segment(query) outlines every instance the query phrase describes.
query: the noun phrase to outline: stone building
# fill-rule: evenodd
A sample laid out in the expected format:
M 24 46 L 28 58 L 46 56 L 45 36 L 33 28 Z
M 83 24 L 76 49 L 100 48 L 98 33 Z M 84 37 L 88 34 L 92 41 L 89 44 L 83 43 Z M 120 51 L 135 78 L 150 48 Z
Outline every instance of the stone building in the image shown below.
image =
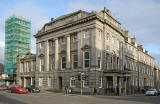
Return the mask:
M 153 80 L 154 71 L 153 73 L 154 63 L 154 59 L 142 46 L 136 43 L 136 37 L 130 37 L 128 29 L 122 29 L 120 22 L 113 17 L 111 13 L 108 9 L 104 8 L 105 9 L 99 12 L 94 11 L 90 12 L 80 11 L 75 12 L 59 17 L 55 19 L 52 18 L 50 22 L 45 24 L 41 30 L 35 35 L 37 48 L 36 51 L 36 69 L 35 76 L 36 86 L 44 90 L 50 88 L 58 89 L 63 90 L 66 86 L 72 89 L 73 92 L 80 92 L 81 86 L 79 79 L 80 74 L 83 78 L 83 93 L 94 93 L 107 94 L 111 93 L 116 94 L 128 94 L 135 93 L 139 90 L 146 87 L 150 87 L 154 86 Z
M 160 68 L 157 66 L 155 66 L 154 69 L 154 75 L 155 73 L 154 80 L 154 87 L 158 89 L 160 89 Z
M 17 71 L 16 84 L 23 86 L 24 87 L 26 87 L 28 85 L 35 85 L 35 80 L 36 64 L 36 55 L 29 52 L 28 52 L 25 57 L 23 57 L 20 55 L 17 56 L 17 68 L 16 73 Z

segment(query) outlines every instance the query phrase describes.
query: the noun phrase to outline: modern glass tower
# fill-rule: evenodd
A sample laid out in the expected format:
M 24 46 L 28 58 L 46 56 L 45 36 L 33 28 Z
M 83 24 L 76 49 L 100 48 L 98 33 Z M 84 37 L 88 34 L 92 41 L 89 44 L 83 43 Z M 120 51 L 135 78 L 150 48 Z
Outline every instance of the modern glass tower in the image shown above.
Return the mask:
M 17 61 L 17 55 L 19 54 L 23 56 L 27 53 L 30 48 L 30 44 L 31 40 L 30 38 L 31 30 L 31 22 L 28 20 L 24 19 L 24 18 L 13 15 L 14 16 L 12 16 L 5 21 L 5 73 L 11 76 L 12 77 L 14 72 L 16 71 Z

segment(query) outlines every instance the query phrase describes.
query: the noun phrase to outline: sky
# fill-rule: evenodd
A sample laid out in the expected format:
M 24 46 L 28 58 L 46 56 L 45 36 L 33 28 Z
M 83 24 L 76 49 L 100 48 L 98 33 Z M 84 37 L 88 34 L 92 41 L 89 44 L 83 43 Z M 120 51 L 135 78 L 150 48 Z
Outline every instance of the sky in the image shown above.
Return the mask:
M 93 10 L 98 11 L 102 10 L 104 7 L 108 8 L 111 12 L 122 25 L 120 26 L 123 28 L 128 28 L 130 33 L 130 36 L 136 36 L 137 38 L 137 43 L 142 44 L 145 49 L 149 51 L 150 55 L 154 56 L 156 60 L 156 64 L 160 66 L 160 39 L 159 41 L 160 35 L 160 19 L 159 21 L 160 13 L 160 0 L 1 0 L 0 7 L 0 63 L 4 63 L 4 58 L 5 36 L 5 25 L 4 23 L 7 18 L 14 14 L 18 15 L 16 16 L 21 16 L 30 20 L 31 20 L 31 50 L 34 54 L 36 50 L 36 39 L 32 36 L 35 35 L 40 28 L 52 18 L 56 18 L 62 15 L 73 12 L 79 10 L 84 10 L 90 12 Z

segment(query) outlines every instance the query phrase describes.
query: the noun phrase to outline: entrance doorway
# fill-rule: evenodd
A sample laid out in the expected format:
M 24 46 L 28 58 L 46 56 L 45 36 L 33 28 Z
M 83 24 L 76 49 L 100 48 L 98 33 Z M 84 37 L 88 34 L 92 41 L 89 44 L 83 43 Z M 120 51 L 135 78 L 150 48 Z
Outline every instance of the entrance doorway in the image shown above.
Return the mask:
M 62 77 L 59 77 L 59 89 L 62 90 L 63 86 L 62 81 Z

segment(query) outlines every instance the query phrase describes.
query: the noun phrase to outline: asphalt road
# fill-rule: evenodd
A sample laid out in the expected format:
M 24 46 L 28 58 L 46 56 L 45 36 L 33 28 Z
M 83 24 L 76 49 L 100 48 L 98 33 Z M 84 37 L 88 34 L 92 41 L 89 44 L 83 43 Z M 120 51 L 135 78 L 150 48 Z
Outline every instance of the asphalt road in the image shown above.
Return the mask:
M 3 91 L 1 91 L 0 94 L 0 104 L 160 104 L 160 96 L 90 96 L 82 95 L 84 96 L 78 95 L 66 95 L 59 93 L 44 93 L 26 94 L 22 94 L 10 93 Z

